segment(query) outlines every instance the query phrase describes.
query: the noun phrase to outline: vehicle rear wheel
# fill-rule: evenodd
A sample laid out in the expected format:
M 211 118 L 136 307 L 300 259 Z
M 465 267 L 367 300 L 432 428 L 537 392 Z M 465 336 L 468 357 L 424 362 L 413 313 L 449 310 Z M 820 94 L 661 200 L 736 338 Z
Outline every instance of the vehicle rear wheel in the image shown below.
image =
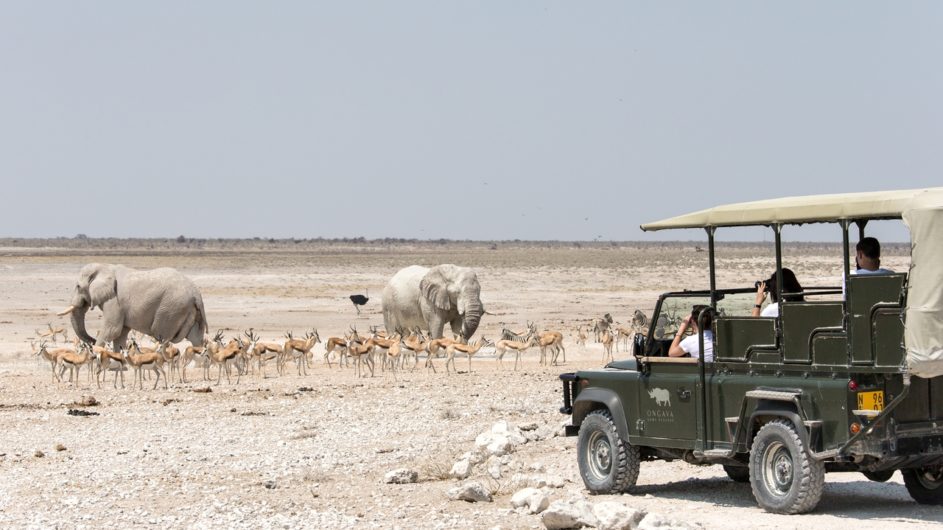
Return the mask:
M 750 479 L 749 466 L 741 466 L 723 465 L 723 469 L 731 480 L 741 483 L 747 483 Z
M 883 471 L 862 471 L 863 475 L 872 481 L 879 482 L 885 482 L 889 480 L 894 474 L 895 470 L 885 470 Z
M 937 505 L 943 505 L 943 466 L 934 466 L 915 469 L 903 469 L 902 473 L 905 485 L 909 493 L 914 500 L 920 504 Z
M 759 505 L 765 510 L 773 513 L 794 514 L 807 512 L 815 508 L 821 497 L 824 485 L 824 464 L 811 457 L 792 423 L 784 420 L 775 420 L 764 425 L 756 434 L 750 456 L 750 480 L 753 493 Z
M 580 473 L 586 487 L 593 494 L 615 493 L 625 491 L 634 486 L 638 478 L 640 463 L 639 450 L 621 438 L 609 410 L 601 409 L 592 412 L 585 417 L 580 426 L 577 448 Z

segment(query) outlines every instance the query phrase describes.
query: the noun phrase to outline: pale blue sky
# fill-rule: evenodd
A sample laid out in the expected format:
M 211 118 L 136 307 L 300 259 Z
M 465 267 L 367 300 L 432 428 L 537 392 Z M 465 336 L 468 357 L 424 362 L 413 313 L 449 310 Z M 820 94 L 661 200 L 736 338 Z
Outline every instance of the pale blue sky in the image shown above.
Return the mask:
M 0 5 L 0 170 L 5 187 L 0 236 L 54 236 L 331 237 L 343 236 L 496 239 L 700 239 L 700 231 L 642 234 L 640 223 L 723 203 L 788 195 L 943 186 L 943 3 L 935 2 L 330 2 L 226 2 L 6 2 Z M 833 239 L 834 228 L 808 231 L 808 239 Z

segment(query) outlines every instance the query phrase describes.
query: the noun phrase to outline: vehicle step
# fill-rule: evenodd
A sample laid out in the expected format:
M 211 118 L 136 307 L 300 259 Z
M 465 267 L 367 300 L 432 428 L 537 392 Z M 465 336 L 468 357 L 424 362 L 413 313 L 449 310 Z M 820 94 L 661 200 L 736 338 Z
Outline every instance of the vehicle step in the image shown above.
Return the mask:
M 746 397 L 752 398 L 782 401 L 793 401 L 796 397 L 796 393 L 790 392 L 770 390 L 751 390 L 746 392 Z
M 724 449 L 710 449 L 712 450 L 707 450 L 702 453 L 704 457 L 713 458 L 717 458 L 728 457 L 732 451 Z
M 739 417 L 726 417 L 724 421 L 728 424 L 735 424 L 739 422 Z
M 851 412 L 855 415 L 871 419 L 877 417 L 881 412 L 880 410 L 862 409 L 856 409 Z
M 822 426 L 823 422 L 820 420 L 806 420 L 804 421 L 803 422 L 804 426 L 810 429 L 815 428 L 819 428 Z

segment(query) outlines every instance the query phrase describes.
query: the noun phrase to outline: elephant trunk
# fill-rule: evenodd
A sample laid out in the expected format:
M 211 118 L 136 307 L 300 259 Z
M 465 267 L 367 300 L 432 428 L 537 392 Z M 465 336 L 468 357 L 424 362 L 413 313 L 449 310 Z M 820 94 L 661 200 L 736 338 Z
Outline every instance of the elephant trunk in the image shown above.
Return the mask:
M 84 342 L 91 344 L 95 344 L 96 340 L 87 333 L 85 323 L 85 317 L 90 306 L 83 304 L 83 305 L 74 307 L 71 313 L 71 324 L 76 335 Z
M 483 305 L 478 297 L 478 293 L 473 293 L 475 296 L 468 296 L 463 321 L 463 337 L 468 340 L 473 336 L 477 329 L 484 311 Z

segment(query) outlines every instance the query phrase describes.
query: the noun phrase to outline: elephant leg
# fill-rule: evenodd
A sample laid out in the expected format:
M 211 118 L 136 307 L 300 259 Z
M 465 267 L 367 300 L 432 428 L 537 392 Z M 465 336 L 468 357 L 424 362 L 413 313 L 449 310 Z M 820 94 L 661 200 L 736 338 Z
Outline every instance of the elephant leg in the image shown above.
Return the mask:
M 127 338 L 131 330 L 127 327 L 123 327 L 121 331 L 117 334 L 113 341 L 113 350 L 119 352 L 125 349 Z
M 435 314 L 430 316 L 428 322 L 430 335 L 432 339 L 442 338 L 443 329 L 445 324 L 445 320 L 441 317 Z
M 115 298 L 109 300 L 102 305 L 103 317 L 103 326 L 96 340 L 96 345 L 101 346 L 106 346 L 108 342 L 115 341 L 115 346 L 119 349 L 123 349 L 126 338 L 129 330 L 125 327 L 123 311 Z
M 454 334 L 461 336 L 463 331 L 463 326 L 462 317 L 459 317 L 449 322 L 451 328 Z M 471 337 L 462 337 L 467 341 Z

